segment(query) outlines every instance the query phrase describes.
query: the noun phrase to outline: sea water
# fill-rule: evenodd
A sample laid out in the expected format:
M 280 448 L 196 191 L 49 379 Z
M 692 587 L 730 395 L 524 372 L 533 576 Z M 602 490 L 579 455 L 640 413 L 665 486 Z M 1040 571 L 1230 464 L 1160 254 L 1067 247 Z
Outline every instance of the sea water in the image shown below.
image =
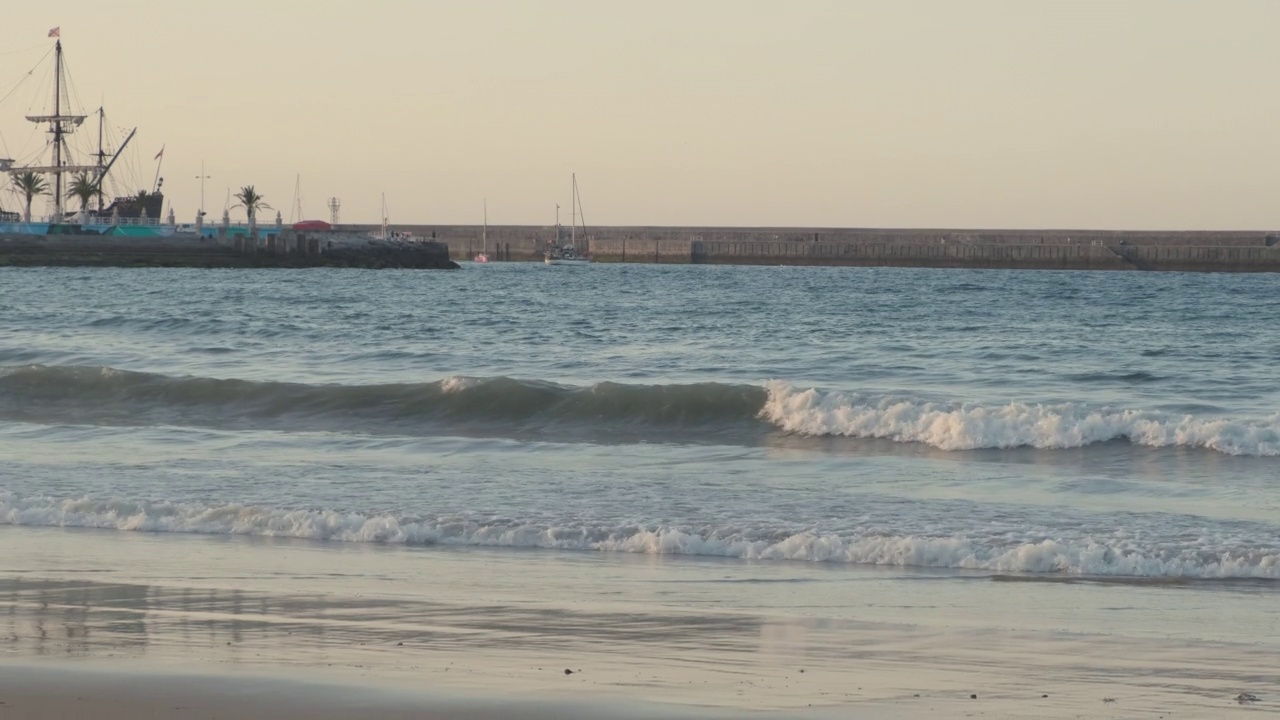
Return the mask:
M 571 268 L 499 263 L 452 272 L 318 270 L 0 269 L 0 524 L 204 536 L 237 535 L 416 547 L 483 546 L 491 551 L 692 556 L 995 577 L 1124 579 L 1201 584 L 1280 581 L 1280 293 L 1273 275 L 609 265 Z

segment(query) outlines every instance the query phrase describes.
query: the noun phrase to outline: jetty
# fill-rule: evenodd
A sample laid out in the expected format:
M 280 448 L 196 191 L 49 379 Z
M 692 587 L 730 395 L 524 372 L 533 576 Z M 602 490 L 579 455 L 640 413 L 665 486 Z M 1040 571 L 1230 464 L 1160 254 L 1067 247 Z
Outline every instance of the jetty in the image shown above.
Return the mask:
M 302 233 L 286 230 L 259 237 L 248 235 L 214 238 L 196 236 L 126 237 L 76 234 L 52 234 L 44 235 L 0 233 L 0 266 L 86 266 L 227 268 L 290 268 L 325 267 L 380 269 L 458 269 L 445 244 L 427 241 L 380 241 L 333 233 Z
M 1280 231 L 1151 231 L 956 229 L 869 229 L 851 228 L 596 226 L 577 243 L 598 262 L 706 264 L 849 266 L 1220 272 L 1280 272 Z M 447 246 L 452 259 L 472 260 L 486 243 L 489 259 L 496 261 L 540 261 L 557 236 L 555 226 L 392 225 L 390 229 L 434 240 Z M 346 225 L 344 231 L 369 231 L 376 226 Z

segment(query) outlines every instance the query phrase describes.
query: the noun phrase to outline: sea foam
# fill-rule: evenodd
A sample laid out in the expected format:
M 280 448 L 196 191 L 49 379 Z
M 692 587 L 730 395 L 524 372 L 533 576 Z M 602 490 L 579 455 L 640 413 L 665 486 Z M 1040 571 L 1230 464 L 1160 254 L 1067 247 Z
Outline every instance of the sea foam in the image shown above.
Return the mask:
M 1280 415 L 1261 421 L 1198 418 L 1132 410 L 1100 408 L 1073 403 L 1047 405 L 1019 403 L 993 405 L 930 402 L 911 398 L 850 394 L 798 388 L 787 382 L 771 381 L 760 417 L 791 433 L 816 436 L 839 436 L 922 443 L 944 450 L 1003 449 L 1025 447 L 1048 449 L 1076 448 L 1119 439 L 1150 447 L 1182 446 L 1208 449 L 1232 455 L 1280 456 Z
M 238 504 L 211 505 L 84 498 L 20 498 L 0 493 L 0 525 L 91 528 L 125 531 L 293 538 L 322 541 L 420 545 L 457 545 L 720 557 L 758 560 L 838 563 L 913 568 L 962 569 L 997 574 L 1012 573 L 1153 578 L 1222 579 L 1242 578 L 1280 580 L 1280 547 L 1211 537 L 1187 537 L 1175 542 L 1152 542 L 1133 537 L 1088 537 L 1028 540 L 997 536 L 989 537 L 893 535 L 871 530 L 841 535 L 801 529 L 788 533 L 772 528 L 584 524 L 552 525 L 509 518 L 458 516 L 415 517 L 305 509 L 277 509 Z

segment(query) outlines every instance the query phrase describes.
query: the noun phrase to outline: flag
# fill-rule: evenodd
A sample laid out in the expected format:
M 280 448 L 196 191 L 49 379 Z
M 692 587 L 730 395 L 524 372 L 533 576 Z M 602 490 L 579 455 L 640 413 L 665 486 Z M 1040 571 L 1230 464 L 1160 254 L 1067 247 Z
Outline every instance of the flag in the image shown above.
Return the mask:
M 48 37 L 53 38 L 60 38 L 60 26 L 50 29 L 48 33 Z
M 163 145 L 162 148 L 153 159 L 157 160 L 159 159 L 163 156 L 165 147 Z

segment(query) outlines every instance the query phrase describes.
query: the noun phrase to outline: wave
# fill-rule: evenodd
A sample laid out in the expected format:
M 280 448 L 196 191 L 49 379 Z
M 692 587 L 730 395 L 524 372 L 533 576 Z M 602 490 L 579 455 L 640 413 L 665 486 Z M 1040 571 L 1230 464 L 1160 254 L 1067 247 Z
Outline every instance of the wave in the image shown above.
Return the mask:
M 629 428 L 667 430 L 690 428 L 717 431 L 758 425 L 756 416 L 765 399 L 765 390 L 757 386 L 710 383 L 678 385 L 629 385 L 605 382 L 585 388 L 502 377 L 490 378 L 453 377 L 434 382 L 372 385 L 321 385 L 170 376 L 105 368 L 28 365 L 0 371 L 0 419 L 27 422 L 241 426 L 343 430 L 361 432 L 393 431 L 411 434 L 439 427 L 519 432 L 557 431 L 569 429 L 615 431 Z
M 1137 540 L 1077 538 L 1021 542 L 994 537 L 981 541 L 962 536 L 931 537 L 874 533 L 840 535 L 803 530 L 745 529 L 741 525 L 697 528 L 659 525 L 545 524 L 514 519 L 461 516 L 420 517 L 263 508 L 239 504 L 211 505 L 90 499 L 18 498 L 0 493 L 0 525 L 109 529 L 123 531 L 247 536 L 408 545 L 452 545 L 723 557 L 740 559 L 837 563 L 910 568 L 960 569 L 992 573 L 1153 578 L 1280 580 L 1280 547 L 1243 546 L 1186 537 L 1181 543 L 1138 544 Z
M 718 442 L 751 443 L 768 433 L 780 431 L 803 436 L 872 439 L 924 444 L 946 451 L 1025 448 L 1068 449 L 1121 440 L 1140 446 L 1196 448 L 1243 456 L 1280 456 L 1280 416 L 1253 420 L 1131 409 L 1101 408 L 1078 403 L 993 405 L 935 402 L 918 398 L 804 389 L 779 380 L 761 386 L 715 383 L 636 385 L 607 382 L 581 387 L 503 377 L 452 377 L 433 382 L 371 385 L 326 385 L 170 376 L 97 367 L 26 365 L 0 369 L 0 420 L 46 424 L 169 425 L 422 435 L 449 432 L 508 437 L 542 437 L 622 441 L 713 439 Z
M 1233 455 L 1280 456 L 1280 415 L 1261 421 L 1171 415 L 1157 412 L 1102 408 L 1073 403 L 1047 405 L 1016 403 L 992 405 L 929 402 L 911 398 L 868 396 L 797 388 L 787 382 L 768 383 L 768 398 L 760 416 L 788 432 L 816 436 L 839 436 L 922 443 L 944 450 L 1009 449 L 1013 448 L 1066 449 L 1119 440 L 1150 447 L 1186 447 L 1207 449 Z

